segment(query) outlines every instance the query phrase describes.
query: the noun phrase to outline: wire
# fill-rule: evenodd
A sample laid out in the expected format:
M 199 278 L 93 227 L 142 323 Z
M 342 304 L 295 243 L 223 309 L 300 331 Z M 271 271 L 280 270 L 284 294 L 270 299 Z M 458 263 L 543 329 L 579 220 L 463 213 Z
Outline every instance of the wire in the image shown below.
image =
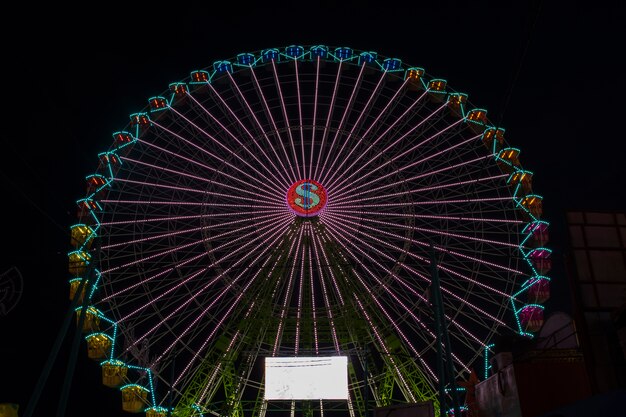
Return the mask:
M 497 126 L 501 126 L 503 121 L 504 115 L 508 106 L 516 84 L 518 80 L 523 67 L 524 62 L 528 52 L 533 36 L 535 32 L 537 23 L 541 11 L 542 5 L 540 0 L 538 3 L 536 12 L 530 26 L 530 30 L 518 65 L 512 81 L 510 86 L 505 97 L 503 106 L 501 108 Z

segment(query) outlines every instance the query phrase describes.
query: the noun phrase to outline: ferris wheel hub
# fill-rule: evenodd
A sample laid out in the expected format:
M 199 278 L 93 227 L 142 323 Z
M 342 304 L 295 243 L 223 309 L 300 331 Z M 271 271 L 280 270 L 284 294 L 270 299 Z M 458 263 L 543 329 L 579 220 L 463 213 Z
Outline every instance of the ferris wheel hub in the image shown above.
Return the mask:
M 287 192 L 286 197 L 287 205 L 292 212 L 298 216 L 303 217 L 310 217 L 318 215 L 324 208 L 328 200 L 326 189 L 317 181 L 310 179 L 305 179 L 297 181 L 291 185 Z

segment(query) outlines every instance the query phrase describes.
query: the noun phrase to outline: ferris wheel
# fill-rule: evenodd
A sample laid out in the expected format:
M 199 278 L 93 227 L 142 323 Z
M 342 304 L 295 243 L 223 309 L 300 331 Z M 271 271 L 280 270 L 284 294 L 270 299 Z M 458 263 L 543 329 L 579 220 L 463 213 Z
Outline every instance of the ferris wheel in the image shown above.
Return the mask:
M 437 400 L 437 357 L 434 315 L 431 300 L 433 273 L 438 275 L 455 379 L 466 379 L 473 369 L 482 372 L 496 335 L 508 330 L 530 337 L 542 326 L 543 304 L 549 297 L 550 250 L 546 248 L 548 222 L 541 220 L 542 198 L 532 192 L 532 172 L 522 169 L 519 149 L 507 145 L 502 128 L 492 125 L 485 110 L 471 106 L 467 95 L 450 89 L 445 80 L 431 77 L 424 70 L 372 52 L 342 47 L 295 46 L 244 53 L 191 73 L 188 79 L 173 83 L 113 135 L 113 145 L 100 155 L 97 171 L 86 177 L 87 194 L 77 202 L 79 222 L 71 228 L 73 249 L 70 253 L 70 298 L 75 300 L 89 355 L 101 365 L 104 385 L 121 389 L 123 410 L 154 416 L 252 416 L 305 414 L 365 416 L 369 407 Z M 347 396 L 343 399 L 274 401 L 268 397 L 264 368 L 266 358 L 341 356 L 347 356 Z

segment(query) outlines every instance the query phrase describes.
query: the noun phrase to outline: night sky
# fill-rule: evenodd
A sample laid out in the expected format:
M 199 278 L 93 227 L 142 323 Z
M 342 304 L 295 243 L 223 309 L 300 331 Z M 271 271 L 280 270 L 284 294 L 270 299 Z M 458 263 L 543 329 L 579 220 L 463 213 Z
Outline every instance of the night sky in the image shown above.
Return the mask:
M 20 32 L 2 28 L 4 87 L 1 179 L 4 240 L 0 273 L 15 265 L 23 276 L 23 293 L 16 307 L 0 318 L 0 402 L 17 402 L 23 414 L 69 306 L 67 261 L 69 226 L 75 223 L 75 201 L 84 196 L 84 177 L 97 169 L 97 154 L 109 148 L 112 132 L 125 128 L 129 114 L 143 110 L 149 97 L 165 92 L 169 83 L 183 79 L 191 72 L 240 53 L 292 44 L 346 46 L 400 58 L 408 65 L 424 67 L 429 74 L 446 79 L 454 90 L 468 93 L 472 105 L 488 109 L 490 120 L 505 128 L 508 144 L 520 148 L 523 167 L 534 172 L 533 190 L 544 197 L 544 218 L 552 223 L 550 248 L 554 250 L 553 297 L 546 305 L 547 316 L 557 310 L 572 311 L 563 261 L 566 244 L 564 212 L 569 209 L 626 210 L 626 135 L 624 131 L 626 16 L 622 2 L 589 5 L 517 2 L 517 6 L 489 6 L 475 2 L 464 6 L 419 6 L 413 0 L 375 3 L 355 2 L 333 7 L 314 2 L 308 8 L 276 5 L 248 9 L 242 5 L 194 10 L 192 3 L 172 5 L 168 13 L 153 14 L 153 10 L 127 9 L 95 11 L 107 19 L 71 18 L 58 9 L 38 22 L 28 12 L 19 17 Z M 82 343 L 66 416 L 123 416 L 119 391 L 101 386 L 99 365 L 88 360 Z M 35 415 L 54 415 L 68 356 L 71 327 Z

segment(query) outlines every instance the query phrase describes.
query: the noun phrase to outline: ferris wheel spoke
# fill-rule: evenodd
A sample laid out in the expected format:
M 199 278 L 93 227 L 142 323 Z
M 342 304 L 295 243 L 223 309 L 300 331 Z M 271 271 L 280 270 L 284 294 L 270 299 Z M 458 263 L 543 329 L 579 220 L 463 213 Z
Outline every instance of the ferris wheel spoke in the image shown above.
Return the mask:
M 387 183 L 378 187 L 355 193 L 350 196 L 351 198 L 344 197 L 343 199 L 333 199 L 333 203 L 340 208 L 342 201 L 348 201 L 351 203 L 357 203 L 374 200 L 385 200 L 394 197 L 404 197 L 415 196 L 425 192 L 441 190 L 463 186 L 474 185 L 484 182 L 494 182 L 501 181 L 510 175 L 508 174 L 497 175 L 479 178 L 475 178 L 467 180 L 441 184 L 409 190 L 386 194 L 378 194 L 377 192 L 390 187 L 401 186 L 412 179 L 404 179 L 391 183 Z M 353 198 L 362 195 L 369 195 L 371 196 L 360 198 Z M 423 178 L 425 176 L 419 175 Z
M 335 104 L 343 62 L 343 59 L 340 59 L 338 64 L 336 76 L 328 112 L 326 122 L 323 128 L 323 134 L 321 143 L 319 147 L 319 150 L 313 178 L 318 178 L 318 170 L 320 166 L 321 162 L 322 154 L 324 151 L 324 146 L 325 142 L 330 130 L 333 112 L 335 108 Z M 314 130 L 317 128 L 314 124 Z M 319 66 L 319 60 L 318 62 L 318 68 Z M 316 89 L 317 91 L 317 84 Z
M 393 187 L 433 175 L 439 173 L 456 169 L 456 168 L 470 166 L 475 163 L 484 161 L 487 157 L 481 157 L 456 164 L 450 165 L 438 170 L 430 169 L 423 173 L 407 178 L 402 178 L 394 182 L 387 181 L 384 185 L 374 188 L 368 188 L 364 191 L 359 192 L 355 192 L 356 190 L 371 186 L 373 184 L 393 176 L 397 176 L 402 172 L 421 164 L 452 150 L 459 146 L 464 145 L 476 139 L 474 136 L 453 146 L 444 150 L 440 151 L 425 158 L 417 160 L 409 164 L 397 168 L 387 174 L 376 176 L 371 180 L 363 184 L 353 187 L 348 196 L 338 193 L 335 201 L 340 201 L 367 193 L 373 193 L 386 188 Z M 496 178 L 504 178 L 507 174 L 501 174 Z M 492 176 L 485 179 L 492 179 L 497 177 Z
M 525 224 L 525 222 L 520 220 L 479 217 L 456 216 L 452 215 L 436 215 L 405 213 L 388 212 L 378 211 L 365 211 L 356 209 L 356 205 L 354 210 L 345 210 L 333 207 L 332 213 L 345 214 L 357 214 L 361 216 L 380 216 L 399 217 L 421 219 L 430 219 L 450 221 L 476 223 L 504 223 L 520 225 Z
M 290 304 L 292 300 L 294 285 L 294 277 L 297 264 L 300 244 L 304 230 L 302 226 L 298 232 L 298 238 L 293 240 L 288 252 L 287 259 L 290 259 L 291 266 L 289 270 L 286 286 L 283 296 L 282 308 L 280 310 L 279 320 L 272 351 L 272 356 L 277 356 L 280 348 L 283 334 L 283 330 L 288 312 Z M 295 253 L 295 256 L 291 255 Z
M 397 275 L 374 259 L 371 255 L 364 251 L 361 247 L 368 247 L 382 257 L 395 263 L 408 272 L 418 276 L 430 283 L 430 279 L 404 263 L 398 262 L 386 253 L 374 247 L 370 244 L 357 236 L 347 231 L 348 226 L 345 228 L 329 220 L 326 224 L 333 229 L 337 229 L 337 233 L 333 233 L 334 239 L 339 239 L 339 236 L 349 236 L 353 240 L 346 240 L 346 243 L 355 247 L 355 249 L 364 255 L 381 269 L 391 276 L 397 279 Z M 502 325 L 506 325 L 503 321 L 488 313 L 467 300 L 448 289 L 442 286 L 442 290 L 463 304 L 468 306 L 482 313 Z M 402 249 L 396 247 L 370 235 L 366 236 L 375 239 L 380 243 L 386 246 L 389 245 L 395 249 L 401 251 Z M 414 256 L 413 257 L 425 263 L 430 263 L 426 258 Z M 407 253 L 411 256 L 411 252 Z M 355 245 L 358 241 L 358 246 Z M 440 250 L 445 248 L 439 248 Z
M 203 135 L 208 138 L 214 143 L 234 157 L 240 162 L 244 164 L 246 168 L 254 172 L 269 183 L 271 183 L 268 177 L 235 151 L 231 149 L 204 129 L 199 126 L 183 114 L 174 108 L 171 108 L 174 113 Z M 237 142 L 248 155 L 251 154 L 256 161 L 260 162 L 238 139 Z M 223 130 L 228 133 L 231 137 L 235 136 L 227 129 Z M 248 177 L 256 181 L 257 179 L 248 174 Z M 267 172 L 274 177 L 274 181 L 278 179 L 274 176 L 273 176 L 271 171 Z M 259 165 L 263 167 L 265 165 L 261 164 Z M 245 170 L 240 171 L 245 173 Z
M 332 278 L 333 283 L 336 291 L 336 294 L 339 298 L 341 305 L 343 305 L 343 299 L 339 290 L 338 290 L 336 281 L 334 275 L 330 269 L 330 264 L 329 264 L 325 253 L 318 236 L 312 235 L 312 244 L 317 262 L 318 270 L 320 274 L 320 280 L 322 292 L 322 296 L 327 316 L 330 324 L 332 341 L 336 352 L 340 351 L 339 341 L 337 336 L 337 332 L 334 321 L 333 309 L 331 307 L 325 281 L 322 272 L 323 270 L 320 264 L 320 257 L 318 253 L 317 246 L 320 245 L 329 274 Z
M 291 178 L 293 181 L 297 181 L 297 175 L 294 169 L 288 154 L 285 148 L 280 132 L 272 114 L 272 112 L 259 81 L 254 69 L 254 67 L 250 67 L 250 72 L 254 81 L 256 88 L 256 92 L 260 97 L 263 104 L 263 109 L 265 110 L 267 117 L 270 121 L 281 148 L 290 171 L 292 175 Z M 259 126 L 262 130 L 262 127 L 260 123 Z
M 378 220 L 371 217 L 363 217 L 342 213 L 332 213 L 325 214 L 329 217 L 341 221 L 345 221 L 350 224 L 366 228 L 377 233 L 383 233 L 398 239 L 402 239 L 399 235 L 377 228 L 363 224 L 359 224 L 358 221 L 367 222 L 383 226 L 391 227 L 406 230 L 416 231 L 425 233 L 450 237 L 461 240 L 466 240 L 490 244 L 518 249 L 519 245 L 514 243 L 499 241 L 454 233 L 436 229 L 419 227 L 403 224 L 398 224 L 386 221 Z M 510 272 L 521 273 L 521 271 L 512 271 Z M 411 243 L 418 243 L 415 241 L 411 240 Z M 425 242 L 422 246 L 428 246 Z
M 226 102 L 220 93 L 209 83 L 209 86 L 212 92 L 220 101 L 220 102 L 228 112 L 229 115 L 235 120 L 237 124 L 247 135 L 250 139 L 252 143 L 256 145 L 256 146 L 263 156 L 264 160 L 273 168 L 271 169 L 264 162 L 259 162 L 265 169 L 269 171 L 271 176 L 276 179 L 276 181 L 284 186 L 288 186 L 289 180 L 285 177 L 282 174 L 284 170 L 279 170 L 270 156 L 265 151 L 258 141 L 242 121 L 241 119 Z M 232 137 L 236 137 L 237 135 L 230 133 L 229 129 L 224 130 Z M 254 116 L 252 109 L 248 105 L 247 108 L 250 113 Z M 274 174 L 275 173 L 281 177 L 279 181 Z M 237 139 L 236 139 L 237 143 L 242 143 Z M 242 94 L 240 90 L 238 94 Z M 243 147 L 243 143 L 239 146 Z M 251 150 L 250 154 L 254 154 Z
M 306 155 L 304 143 L 305 142 L 304 131 L 301 94 L 300 81 L 298 66 L 298 62 L 294 60 L 295 73 L 296 85 L 297 101 L 298 109 L 298 117 L 299 125 L 298 125 L 300 136 L 301 154 L 301 158 L 302 178 L 307 178 L 306 173 L 307 173 L 306 166 Z
M 148 218 L 145 216 L 141 219 L 136 219 L 120 221 L 106 221 L 100 222 L 100 226 L 104 227 L 111 226 L 130 225 L 142 223 L 150 223 L 152 222 L 161 223 L 173 221 L 188 221 L 206 219 L 225 217 L 232 217 L 234 213 L 214 213 L 208 214 L 191 215 L 179 216 L 170 216 L 154 217 Z M 260 210 L 242 211 L 238 211 L 235 213 L 239 216 L 243 216 L 247 219 L 251 218 L 255 215 L 259 214 Z M 268 215 L 275 214 L 284 214 L 284 206 L 283 208 L 271 210 L 263 210 L 262 213 L 268 213 Z
M 202 183 L 214 184 L 220 187 L 230 189 L 236 192 L 244 192 L 256 197 L 256 193 L 249 191 L 242 187 L 238 187 L 196 175 L 152 164 L 126 157 L 121 160 L 130 162 L 137 165 L 150 168 L 157 171 L 161 171 L 179 176 L 196 180 Z M 249 185 L 250 181 L 243 181 L 238 178 L 231 176 L 227 174 L 221 173 L 222 175 L 226 175 L 232 179 L 234 179 L 244 185 Z M 272 196 L 268 196 L 269 199 Z M 274 201 L 280 201 L 279 199 Z
M 289 121 L 289 117 L 287 111 L 284 97 L 281 85 L 277 71 L 275 62 L 272 59 L 272 65 L 274 78 L 275 82 L 278 92 L 278 96 L 280 100 L 282 110 L 286 128 L 289 139 L 291 145 L 291 149 L 296 172 L 295 177 L 298 178 L 304 178 L 304 167 L 305 163 L 304 158 L 299 164 L 296 149 Z M 300 103 L 299 100 L 299 85 L 298 88 L 298 103 Z M 304 149 L 302 144 L 302 154 L 304 157 Z M 294 65 L 297 66 L 297 62 L 294 62 Z M 300 168 L 302 168 L 302 173 L 300 172 Z M 279 130 L 275 127 L 277 132 Z
M 100 272 L 103 274 L 111 272 L 148 261 L 157 258 L 162 258 L 163 256 L 199 245 L 206 241 L 206 237 L 202 239 L 198 240 L 163 251 L 123 264 L 117 266 Z M 221 234 L 215 237 L 223 237 L 228 235 L 239 234 L 243 231 L 250 228 L 256 227 L 256 225 L 252 224 L 247 226 L 233 229 L 227 232 Z M 213 250 L 220 249 L 224 246 L 232 245 L 242 240 L 248 239 L 249 235 L 244 235 L 229 241 L 223 245 L 215 248 Z M 293 216 L 288 215 L 284 215 L 284 219 L 288 222 L 292 221 Z M 264 226 L 265 228 L 272 226 L 273 221 L 268 221 L 269 226 Z M 208 252 L 204 252 L 199 255 L 199 257 L 206 256 Z M 231 252 L 228 256 L 232 256 Z M 260 231 L 263 228 L 259 228 Z M 246 245 L 250 243 L 249 241 Z
M 311 140 L 309 169 L 309 173 L 308 178 L 313 178 L 313 172 L 315 148 L 315 135 L 317 128 L 317 121 L 318 99 L 319 89 L 320 57 L 318 56 L 316 60 L 316 72 L 314 92 L 313 111 L 311 126 L 312 126 L 311 133 Z
M 103 250 L 124 246 L 134 245 L 173 236 L 182 235 L 214 229 L 221 227 L 236 225 L 236 224 L 254 222 L 255 227 L 269 221 L 270 222 L 278 220 L 280 217 L 284 216 L 284 210 L 279 213 L 272 213 L 264 215 L 246 217 L 239 220 L 235 220 L 217 224 L 196 227 L 191 229 L 177 230 L 173 232 L 163 233 L 159 233 L 143 238 L 120 242 L 114 244 L 102 245 L 100 249 Z M 256 214 L 253 212 L 248 212 L 247 215 Z M 161 217 L 159 220 L 164 221 Z M 207 215 L 200 217 L 208 217 Z M 101 224 L 101 226 L 107 226 L 102 224 Z
M 431 247 L 430 243 L 415 240 L 378 228 L 361 224 L 339 217 L 327 214 L 327 219 L 334 219 L 341 222 L 341 226 L 367 237 L 370 242 L 377 242 L 386 247 L 394 249 L 400 254 L 404 249 L 396 246 L 373 235 L 365 232 L 352 226 L 355 226 L 374 231 L 378 235 L 383 235 L 391 237 L 395 240 L 403 241 L 426 248 Z M 467 259 L 488 266 L 516 274 L 524 275 L 523 272 L 501 265 L 454 251 L 438 245 L 432 245 L 435 250 L 463 259 Z M 471 282 L 501 296 L 508 297 L 508 294 L 504 292 L 458 273 L 454 273 L 458 277 Z M 408 228 L 422 232 L 450 235 L 446 232 L 435 231 L 428 229 L 407 227 Z M 425 263 L 429 264 L 430 261 L 409 251 L 407 255 Z M 444 266 L 438 265 L 438 268 L 449 272 L 451 269 L 444 269 Z M 354 234 L 354 239 L 359 239 Z M 398 224 L 392 226 L 401 227 Z M 332 224 L 337 225 L 337 223 Z
M 401 306 L 403 311 L 398 315 L 409 314 L 414 321 L 431 336 L 431 340 L 423 338 L 421 333 L 417 333 L 427 346 L 432 346 L 432 343 L 435 338 L 434 334 L 419 317 L 414 314 L 411 307 L 406 306 L 398 296 L 368 268 L 361 264 L 361 267 L 369 273 L 373 278 L 394 300 L 392 306 L 394 307 L 397 305 Z M 357 271 L 352 268 L 353 272 L 365 290 L 371 297 L 382 311 L 386 311 L 380 302 L 380 297 L 372 293 L 369 287 Z M 447 319 L 478 343 L 482 345 L 482 341 L 462 326 L 450 316 L 446 315 Z M 405 289 L 400 291 L 404 292 L 408 287 L 413 293 L 413 295 L 421 299 L 425 303 L 429 303 L 422 295 L 409 287 L 403 282 Z M 397 328 L 396 320 L 392 319 L 389 314 L 385 313 L 390 322 Z M 421 358 L 421 354 L 408 342 L 416 356 Z M 356 260 L 358 260 L 352 252 L 344 246 L 344 249 Z M 467 341 L 460 339 L 465 344 L 469 346 Z M 458 363 L 463 363 L 459 359 Z
M 377 306 L 380 312 L 382 312 L 388 321 L 392 326 L 400 335 L 405 342 L 409 350 L 428 372 L 432 378 L 436 379 L 436 375 L 424 360 L 422 352 L 418 351 L 414 345 L 400 328 L 396 319 L 389 314 L 381 303 L 380 299 L 377 295 L 373 294 L 361 276 L 353 268 L 353 272 L 370 298 Z M 411 308 L 407 306 L 383 283 L 378 280 L 380 285 L 384 288 L 387 293 L 402 307 L 419 326 L 425 332 L 432 338 L 427 339 L 422 332 L 416 332 L 416 334 L 426 346 L 432 345 L 432 341 L 436 339 L 435 335 L 421 319 L 414 314 Z M 355 297 L 355 302 L 356 300 L 358 305 L 358 297 Z
M 343 135 L 344 128 L 344 124 L 346 121 L 346 117 L 353 109 L 355 96 L 361 84 L 366 64 L 363 62 L 356 80 L 354 81 L 351 94 L 345 107 L 341 118 L 337 127 L 333 138 L 325 157 L 321 168 L 319 174 L 322 182 L 324 182 L 326 177 L 326 166 L 328 159 L 335 151 L 334 151 L 337 139 L 341 133 Z M 367 108 L 367 104 L 360 113 L 359 120 Z M 350 135 L 347 137 L 342 139 L 345 145 L 349 139 Z M 384 74 L 381 77 L 378 85 L 382 82 Z M 326 127 L 330 129 L 330 124 Z
M 173 381 L 172 386 L 176 386 L 179 381 L 188 371 L 196 360 L 202 360 L 200 353 L 204 351 L 207 345 L 213 338 L 224 322 L 228 318 L 245 294 L 247 289 L 252 285 L 263 269 L 259 269 L 256 273 L 245 285 L 227 309 L 206 338 L 188 363 L 183 369 L 178 377 Z M 170 346 L 163 350 L 160 356 L 155 359 L 153 363 L 161 361 L 166 354 L 171 351 L 202 317 L 204 317 L 211 308 L 218 300 L 216 299 L 195 318 L 192 322 L 175 340 Z M 273 235 L 274 240 L 269 243 L 269 239 L 262 243 L 263 250 L 249 265 L 249 269 L 282 237 L 282 233 L 278 232 Z M 249 257 L 249 254 L 240 258 L 231 268 L 235 268 L 237 264 L 242 263 Z M 229 288 L 223 290 L 223 294 L 227 293 Z M 239 276 L 241 277 L 245 274 L 242 272 Z M 244 267 L 244 272 L 248 269 Z
M 223 132 L 225 132 L 232 139 L 245 151 L 247 155 L 254 159 L 258 164 L 261 167 L 275 180 L 277 184 L 281 183 L 281 180 L 277 178 L 272 170 L 258 158 L 256 154 L 252 151 L 241 141 L 237 135 L 233 133 L 215 116 L 192 95 L 190 93 L 189 96 L 196 105 L 202 109 L 204 113 L 210 117 L 212 121 L 219 125 Z M 237 117 L 237 120 L 244 129 L 244 130 L 252 141 L 258 147 L 266 161 L 269 161 L 270 165 L 276 168 L 271 160 L 257 142 L 249 131 L 245 127 Z M 235 114 L 230 107 L 225 102 L 216 90 L 213 90 L 215 95 L 218 96 L 221 101 L 223 106 L 232 114 Z M 285 185 L 285 180 L 283 177 L 282 182 Z M 231 153 L 235 151 L 229 149 Z M 267 179 L 264 175 L 263 177 Z
M 368 322 L 370 328 L 373 332 L 376 340 L 381 348 L 383 354 L 387 356 L 387 360 L 391 364 L 396 375 L 401 381 L 405 392 L 410 395 L 408 399 L 412 402 L 417 401 L 414 395 L 409 388 L 408 390 L 408 385 L 402 373 L 399 369 L 395 359 L 389 348 L 386 344 L 383 337 L 378 330 L 376 324 L 375 324 L 356 293 L 354 293 L 353 296 L 362 314 Z
M 271 149 L 282 170 L 277 169 L 277 172 L 281 173 L 288 172 L 282 160 L 279 156 L 272 144 L 272 141 L 250 105 L 235 79 L 228 73 L 230 79 L 232 84 L 235 88 L 246 107 L 249 114 L 255 122 L 260 131 L 261 135 L 265 138 L 269 148 Z M 291 168 L 292 177 L 286 176 L 285 185 L 295 181 L 295 174 L 292 167 Z M 250 71 L 258 85 L 258 81 L 252 67 L 250 67 Z M 286 152 L 282 143 L 282 141 L 280 141 L 282 148 L 286 156 Z M 262 95 L 262 91 L 257 90 L 258 94 Z M 278 135 L 278 131 L 276 130 L 276 135 Z M 264 104 L 267 108 L 267 103 Z
M 435 337 L 431 330 L 420 320 L 412 313 L 412 309 L 404 305 L 397 295 L 394 295 L 388 287 L 377 278 L 376 274 L 372 273 L 368 268 L 361 264 L 360 266 L 368 272 L 393 298 L 398 304 L 402 306 L 405 313 L 408 312 L 414 320 L 430 334 L 433 339 L 431 340 L 423 339 L 429 349 L 432 349 Z M 483 342 L 461 325 L 452 317 L 445 315 L 450 322 L 472 338 L 482 346 Z M 372 300 L 374 300 L 381 311 L 385 312 L 388 318 L 390 318 L 384 307 L 380 304 L 379 299 L 376 295 L 372 295 Z M 363 281 L 357 272 L 352 270 L 359 279 L 366 291 L 371 294 L 367 285 Z M 468 367 L 453 353 L 453 358 L 469 372 Z M 421 358 L 422 354 L 413 347 L 411 343 L 407 341 L 416 355 Z M 489 330 L 492 329 L 483 322 L 475 320 L 474 321 Z M 356 260 L 358 259 L 347 247 L 342 245 L 347 252 Z M 427 303 L 427 300 L 420 294 L 416 292 L 413 293 Z M 390 321 L 394 327 L 397 327 L 395 320 L 391 319 Z M 469 343 L 461 338 L 456 338 L 465 344 Z M 419 276 L 422 274 L 413 271 Z M 427 280 L 427 278 L 422 276 L 423 279 Z M 416 334 L 421 337 L 421 333 Z M 400 281 L 400 277 L 396 277 Z
M 163 126 L 153 122 L 153 124 L 169 134 L 184 142 L 195 148 L 199 149 L 203 153 L 209 156 L 212 160 L 218 161 L 227 166 L 231 168 L 243 176 L 248 178 L 254 182 L 259 180 L 244 170 L 234 165 L 223 158 L 220 157 L 207 150 L 203 147 L 198 145 L 178 134 Z M 251 166 L 251 169 L 259 175 L 263 177 L 263 174 L 255 168 Z M 221 174 L 222 170 L 215 170 L 215 172 Z M 270 181 L 269 185 L 271 188 L 272 184 Z
M 395 169 L 391 172 L 380 176 L 373 175 L 382 169 L 400 159 L 424 144 L 440 136 L 457 124 L 453 124 L 441 130 L 418 144 L 399 154 L 395 155 L 368 172 L 368 175 L 361 177 L 353 182 L 349 189 L 345 188 L 337 191 L 338 199 L 347 191 L 351 192 L 368 186 L 392 175 L 395 175 L 408 169 L 414 167 L 442 154 L 463 145 L 476 140 L 481 135 L 477 135 L 436 153 L 426 158 L 417 160 L 401 167 Z M 475 160 L 471 160 L 443 169 L 446 170 L 469 164 L 475 162 Z M 423 177 L 429 174 L 422 174 L 405 180 L 410 181 L 414 179 Z M 374 176 L 372 180 L 362 183 L 365 178 Z M 493 156 L 477 158 L 483 160 Z M 385 155 L 381 153 L 379 156 Z
M 371 93 L 366 104 L 364 106 L 357 119 L 354 123 L 351 130 L 344 139 L 343 144 L 338 153 L 337 152 L 333 161 L 327 170 L 330 175 L 327 182 L 326 176 L 321 181 L 330 184 L 332 183 L 332 179 L 337 172 L 341 172 L 341 168 L 345 164 L 352 154 L 358 147 L 362 140 L 367 136 L 371 129 L 377 125 L 379 120 L 404 88 L 406 84 L 407 80 L 404 81 L 400 87 L 388 102 L 386 106 L 383 108 L 367 130 L 361 135 L 355 135 L 356 130 L 364 116 L 370 116 L 365 112 L 369 110 L 375 98 L 379 97 L 381 84 L 387 75 L 387 71 L 386 70 L 381 73 L 381 76 L 377 84 Z M 342 157 L 343 160 L 339 166 L 335 169 L 332 168 L 339 159 L 348 143 L 351 144 L 349 153 L 346 157 Z M 352 141 L 353 137 L 356 141 L 355 143 Z
M 447 106 L 444 104 L 433 111 L 388 145 L 381 150 L 375 153 L 374 156 L 367 160 L 349 175 L 341 177 L 334 181 L 338 183 L 333 187 L 336 187 L 338 194 L 346 189 L 345 188 L 350 187 L 353 182 L 359 179 L 350 181 L 366 168 L 382 157 L 384 157 L 397 148 L 402 141 L 422 128 L 434 117 L 438 115 L 442 109 Z M 374 144 L 384 137 L 390 129 L 387 130 L 369 145 L 366 152 L 362 152 L 352 163 L 347 169 L 342 171 L 346 173 L 350 172 L 355 165 L 373 149 Z M 381 169 L 381 166 L 377 166 L 372 169 L 366 172 L 369 175 Z M 442 133 L 438 132 L 437 134 L 421 142 L 422 144 Z M 447 127 L 446 130 L 456 125 L 455 123 Z
M 148 302 L 132 311 L 127 313 L 122 320 L 126 320 L 144 310 L 149 306 L 154 304 L 171 293 L 182 288 L 197 277 L 199 274 L 204 273 L 229 257 L 242 253 L 247 257 L 259 249 L 266 249 L 264 245 L 269 238 L 265 238 L 266 235 L 274 236 L 282 234 L 289 223 L 289 220 L 278 225 L 271 228 L 257 238 L 250 241 L 241 248 L 229 253 L 193 274 L 183 280 L 175 282 L 175 285 L 159 295 L 154 297 Z M 186 266 L 206 255 L 205 252 L 197 255 L 164 270 L 152 276 L 131 284 L 108 296 L 104 297 L 102 301 L 106 301 L 112 298 L 118 299 L 122 295 L 127 292 L 142 286 L 153 280 Z M 246 251 L 247 247 L 260 240 L 256 247 L 253 247 L 253 251 Z M 190 301 L 200 295 L 200 292 L 196 292 L 190 299 Z M 207 285 L 203 290 L 210 288 Z

